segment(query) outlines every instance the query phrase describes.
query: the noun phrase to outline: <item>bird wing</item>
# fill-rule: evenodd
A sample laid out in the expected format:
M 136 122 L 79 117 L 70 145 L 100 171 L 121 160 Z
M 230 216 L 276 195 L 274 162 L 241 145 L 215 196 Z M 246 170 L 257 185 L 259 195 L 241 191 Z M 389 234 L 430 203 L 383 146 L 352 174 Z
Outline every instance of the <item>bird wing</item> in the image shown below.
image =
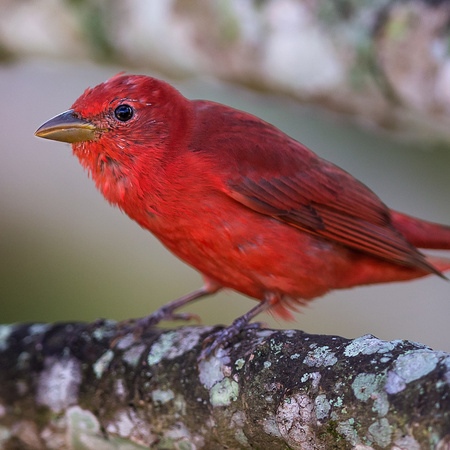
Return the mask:
M 392 224 L 389 210 L 372 191 L 349 174 L 331 163 L 320 158 L 303 145 L 286 135 L 276 128 L 249 114 L 209 102 L 198 102 L 197 114 L 205 119 L 199 121 L 203 145 L 193 139 L 193 150 L 207 152 L 216 166 L 223 190 L 226 194 L 247 207 L 310 233 L 395 263 L 421 268 L 430 272 L 439 273 L 415 247 L 410 244 Z M 204 136 L 209 136 L 205 146 Z M 215 112 L 210 109 L 220 110 Z
M 390 225 L 389 215 L 381 208 L 376 212 L 371 210 L 367 215 L 363 208 L 351 210 L 352 205 L 344 201 L 329 202 L 310 194 L 312 193 L 311 187 L 320 188 L 314 179 L 309 180 L 309 185 L 299 184 L 299 179 L 295 175 L 288 178 L 283 176 L 279 177 L 253 179 L 249 177 L 244 177 L 238 181 L 234 180 L 228 184 L 228 194 L 233 198 L 248 207 L 256 211 L 273 217 L 308 232 L 340 243 L 347 246 L 382 258 L 394 262 L 414 266 L 424 266 L 425 259 L 412 245 L 408 243 L 396 229 Z M 364 200 L 362 195 L 360 200 Z

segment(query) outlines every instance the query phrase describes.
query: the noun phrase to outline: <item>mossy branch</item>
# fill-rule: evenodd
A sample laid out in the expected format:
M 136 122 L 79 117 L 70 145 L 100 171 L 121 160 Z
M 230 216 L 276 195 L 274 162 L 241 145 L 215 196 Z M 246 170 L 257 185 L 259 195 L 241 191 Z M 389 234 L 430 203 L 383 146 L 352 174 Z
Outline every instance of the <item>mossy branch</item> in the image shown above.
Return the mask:
M 420 344 L 404 341 L 384 342 L 370 335 L 351 340 L 335 336 L 313 335 L 293 330 L 246 329 L 230 347 L 205 360 L 198 362 L 203 340 L 219 328 L 203 327 L 185 327 L 172 330 L 152 329 L 138 339 L 131 334 L 118 339 L 112 349 L 111 342 L 116 338 L 117 326 L 112 322 L 98 321 L 94 323 L 34 324 L 7 325 L 0 327 L 0 443 L 3 448 L 46 448 L 50 449 L 83 448 L 175 448 L 344 449 L 364 445 L 368 448 L 392 448 L 409 449 L 446 448 L 450 441 L 450 355 L 432 350 Z

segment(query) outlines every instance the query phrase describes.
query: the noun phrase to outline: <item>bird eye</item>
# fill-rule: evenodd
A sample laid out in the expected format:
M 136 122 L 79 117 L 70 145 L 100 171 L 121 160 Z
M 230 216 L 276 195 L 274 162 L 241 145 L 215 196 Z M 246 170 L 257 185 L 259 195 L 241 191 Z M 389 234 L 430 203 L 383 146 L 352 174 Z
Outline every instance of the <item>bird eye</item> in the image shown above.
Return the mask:
M 117 107 L 114 111 L 115 117 L 120 121 L 125 122 L 129 120 L 133 117 L 134 111 L 132 107 L 130 105 L 126 104 L 122 104 Z

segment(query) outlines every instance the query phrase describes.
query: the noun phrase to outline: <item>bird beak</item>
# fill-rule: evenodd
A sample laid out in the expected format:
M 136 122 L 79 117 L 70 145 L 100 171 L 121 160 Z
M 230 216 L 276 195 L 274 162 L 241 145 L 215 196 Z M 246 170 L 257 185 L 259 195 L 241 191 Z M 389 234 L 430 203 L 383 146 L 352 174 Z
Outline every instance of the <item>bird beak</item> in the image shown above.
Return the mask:
M 85 120 L 79 118 L 75 116 L 73 110 L 68 110 L 52 118 L 39 127 L 35 133 L 36 136 L 48 139 L 70 143 L 89 141 L 95 139 L 96 135 L 96 131 L 100 131 L 93 124 Z

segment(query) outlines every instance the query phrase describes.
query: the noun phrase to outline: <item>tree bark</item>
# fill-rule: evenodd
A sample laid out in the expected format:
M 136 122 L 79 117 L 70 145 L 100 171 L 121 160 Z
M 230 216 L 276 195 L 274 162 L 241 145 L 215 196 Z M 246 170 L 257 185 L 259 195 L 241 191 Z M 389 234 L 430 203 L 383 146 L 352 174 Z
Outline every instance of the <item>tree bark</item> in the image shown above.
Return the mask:
M 288 331 L 248 328 L 228 347 L 203 360 L 198 360 L 204 338 L 220 328 L 204 327 L 185 327 L 171 330 L 149 329 L 143 336 L 117 335 L 118 328 L 115 322 L 99 321 L 93 323 L 29 324 L 3 325 L 0 329 L 0 445 L 6 449 L 104 449 L 108 448 L 221 449 L 225 448 L 294 449 L 347 449 L 351 448 L 444 449 L 450 445 L 450 354 L 435 352 L 423 345 L 406 341 L 382 341 L 370 335 L 351 340 L 336 336 L 312 335 L 293 330 Z

